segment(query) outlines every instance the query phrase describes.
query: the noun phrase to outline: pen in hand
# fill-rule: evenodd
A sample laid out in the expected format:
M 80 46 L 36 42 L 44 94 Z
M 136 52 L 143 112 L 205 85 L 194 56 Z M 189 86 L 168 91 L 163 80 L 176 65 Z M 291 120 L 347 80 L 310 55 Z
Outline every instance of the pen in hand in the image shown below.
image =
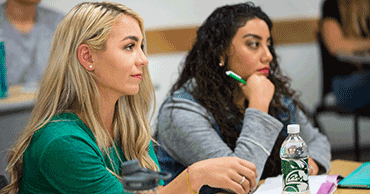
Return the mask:
M 240 76 L 235 73 L 231 71 L 227 71 L 225 72 L 227 76 L 229 76 L 238 81 L 241 83 L 246 84 L 246 83 Z

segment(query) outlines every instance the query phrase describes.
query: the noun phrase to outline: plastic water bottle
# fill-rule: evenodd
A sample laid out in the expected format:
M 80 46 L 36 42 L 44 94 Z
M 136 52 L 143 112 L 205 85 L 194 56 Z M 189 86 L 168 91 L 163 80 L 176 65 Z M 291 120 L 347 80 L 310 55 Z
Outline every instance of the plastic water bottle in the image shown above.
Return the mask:
M 4 42 L 1 36 L 2 34 L 2 33 L 0 28 L 0 98 L 4 98 L 8 96 L 8 91 L 7 76 L 6 71 L 5 54 L 5 49 Z
M 308 178 L 309 174 L 308 161 L 309 154 L 307 145 L 304 141 L 299 135 L 300 130 L 300 126 L 296 124 L 291 124 L 287 126 L 288 136 L 284 141 L 281 148 L 280 153 L 281 162 L 282 166 L 282 172 L 283 194 L 310 194 Z

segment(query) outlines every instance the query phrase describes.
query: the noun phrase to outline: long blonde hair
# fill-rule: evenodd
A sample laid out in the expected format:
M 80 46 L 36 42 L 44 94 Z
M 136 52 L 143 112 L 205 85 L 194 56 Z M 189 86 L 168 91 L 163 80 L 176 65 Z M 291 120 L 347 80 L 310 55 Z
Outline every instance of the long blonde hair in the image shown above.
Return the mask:
M 115 20 L 123 14 L 130 16 L 138 21 L 145 41 L 143 19 L 130 9 L 118 3 L 104 2 L 85 2 L 74 6 L 58 26 L 54 35 L 47 68 L 41 82 L 36 101 L 29 122 L 22 135 L 10 150 L 7 169 L 10 176 L 10 183 L 2 192 L 16 193 L 19 189 L 23 172 L 23 155 L 30 143 L 34 132 L 44 126 L 56 115 L 65 112 L 80 113 L 95 136 L 97 145 L 105 155 L 109 156 L 108 151 L 109 146 L 115 141 L 123 151 L 127 160 L 138 159 L 142 166 L 157 171 L 158 167 L 148 154 L 148 147 L 151 139 L 149 116 L 155 104 L 154 88 L 146 65 L 143 69 L 143 76 L 138 94 L 127 96 L 123 96 L 116 102 L 113 124 L 114 137 L 110 137 L 101 119 L 98 102 L 99 96 L 93 73 L 85 70 L 79 62 L 77 55 L 77 49 L 79 45 L 86 44 L 95 51 L 105 51 L 106 43 Z M 112 172 L 116 177 L 118 172 Z
M 346 37 L 357 38 L 369 37 L 370 35 L 369 29 L 368 26 L 368 20 L 370 16 L 370 4 L 368 0 L 339 0 L 339 4 L 338 4 L 341 17 L 343 24 L 343 32 Z

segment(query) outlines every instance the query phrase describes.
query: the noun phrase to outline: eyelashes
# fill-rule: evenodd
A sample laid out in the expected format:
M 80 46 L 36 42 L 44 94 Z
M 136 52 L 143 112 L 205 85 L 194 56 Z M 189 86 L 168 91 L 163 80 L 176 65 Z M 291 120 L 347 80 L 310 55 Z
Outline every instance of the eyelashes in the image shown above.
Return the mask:
M 136 45 L 135 43 L 131 43 L 123 48 L 127 51 L 133 51 L 133 50 Z M 140 48 L 142 50 L 144 50 L 144 45 L 141 45 Z
M 250 41 L 252 42 L 247 42 L 246 45 L 251 48 L 254 49 L 258 49 L 261 45 L 261 43 L 256 41 Z M 267 46 L 270 50 L 272 46 L 272 45 L 269 41 L 267 44 Z
M 126 48 L 123 48 L 127 51 L 132 51 L 134 46 L 136 45 L 133 43 L 131 44 L 130 44 L 124 47 Z

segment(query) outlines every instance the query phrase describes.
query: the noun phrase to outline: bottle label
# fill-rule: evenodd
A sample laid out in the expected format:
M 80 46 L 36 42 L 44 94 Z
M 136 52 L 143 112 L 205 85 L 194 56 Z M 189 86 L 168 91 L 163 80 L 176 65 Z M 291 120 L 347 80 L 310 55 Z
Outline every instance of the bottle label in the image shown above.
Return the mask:
M 283 188 L 283 194 L 309 194 L 308 169 L 308 156 L 307 158 L 299 159 L 283 159 L 281 160 L 282 164 Z

